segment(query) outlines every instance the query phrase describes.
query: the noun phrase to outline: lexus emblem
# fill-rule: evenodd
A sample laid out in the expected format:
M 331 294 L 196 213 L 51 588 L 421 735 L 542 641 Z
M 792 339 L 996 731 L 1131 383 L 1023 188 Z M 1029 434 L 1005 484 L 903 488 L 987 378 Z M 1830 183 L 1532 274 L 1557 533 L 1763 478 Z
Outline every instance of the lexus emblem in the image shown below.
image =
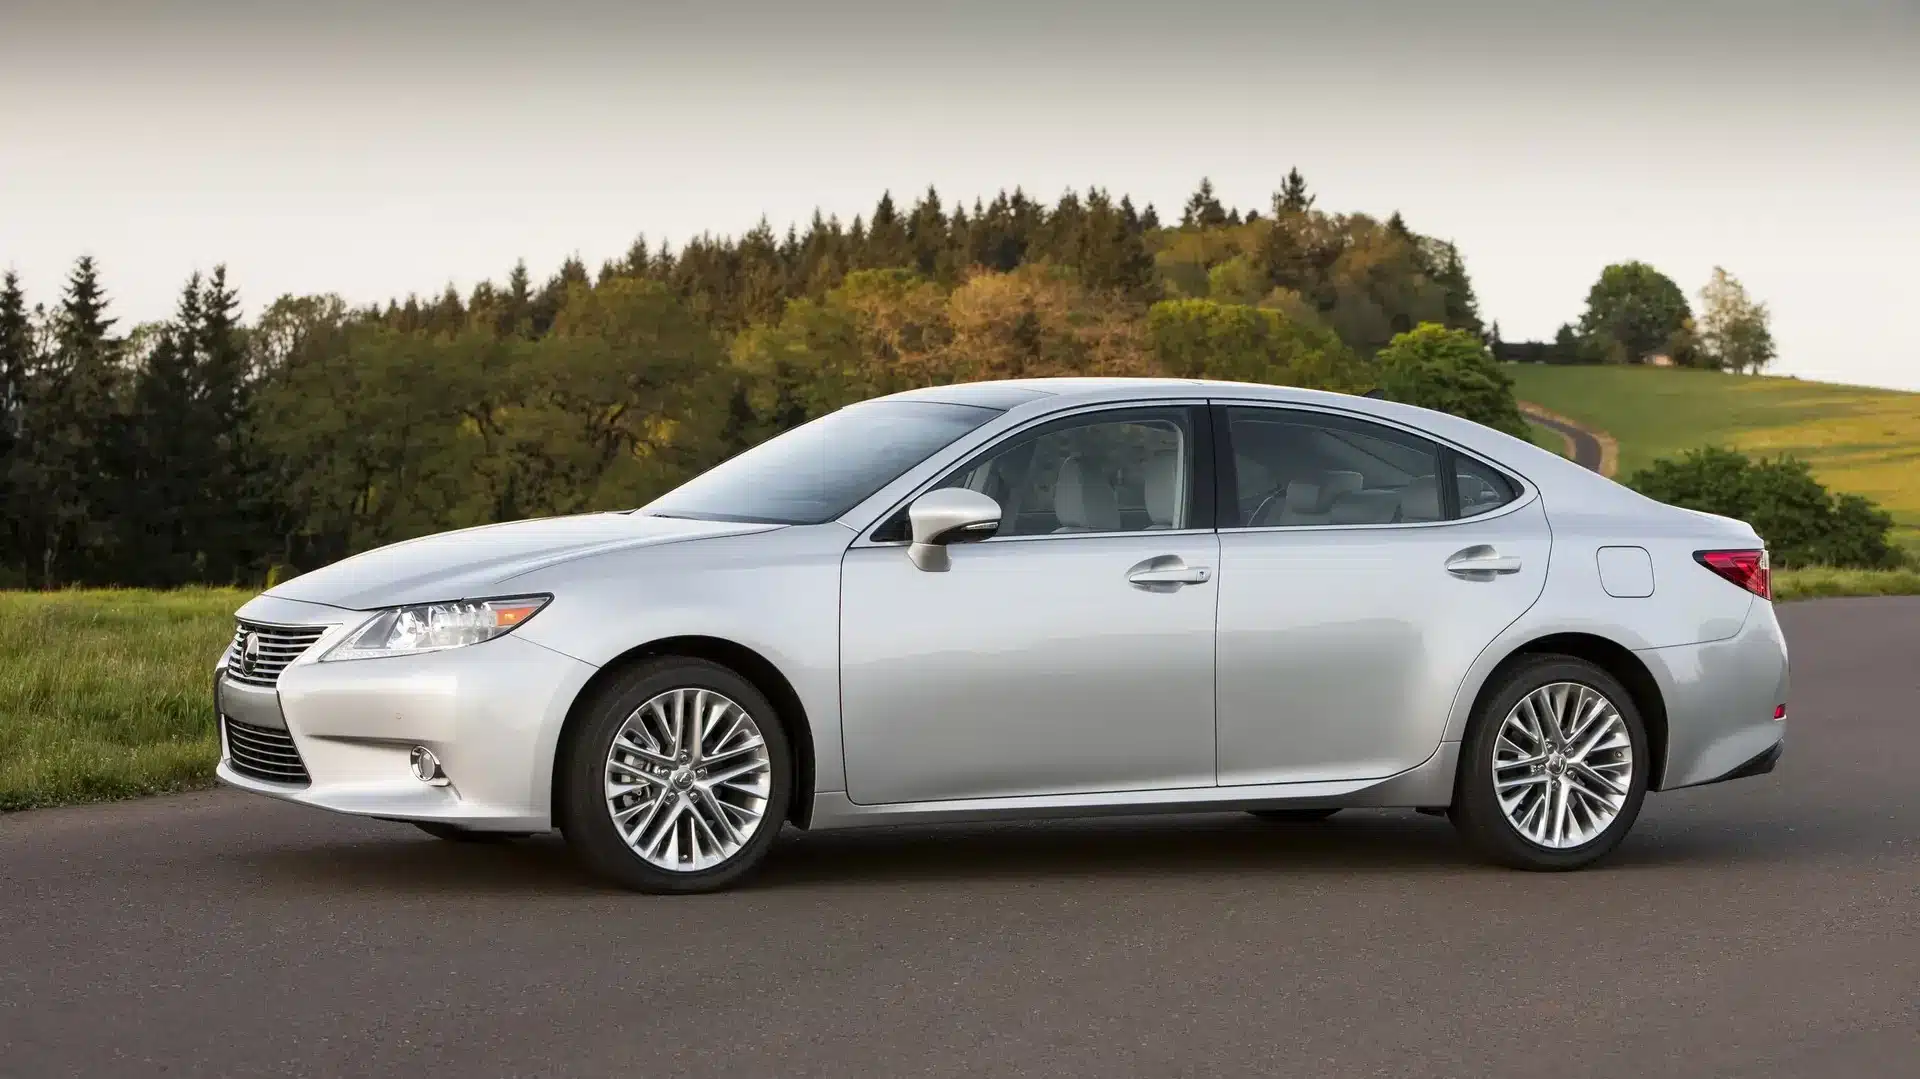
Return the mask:
M 260 657 L 260 644 L 258 634 L 250 631 L 244 635 L 240 653 L 240 673 L 245 676 L 252 676 Z

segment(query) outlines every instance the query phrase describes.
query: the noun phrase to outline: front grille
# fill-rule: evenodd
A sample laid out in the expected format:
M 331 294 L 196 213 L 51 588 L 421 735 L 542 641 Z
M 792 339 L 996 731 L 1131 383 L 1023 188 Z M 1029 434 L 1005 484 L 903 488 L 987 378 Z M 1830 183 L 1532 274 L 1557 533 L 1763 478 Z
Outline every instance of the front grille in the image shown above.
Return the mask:
M 306 785 L 312 782 L 291 735 L 287 731 L 253 726 L 223 717 L 228 755 L 233 770 L 249 777 L 272 782 Z
M 237 626 L 227 667 L 228 678 L 250 685 L 272 688 L 284 668 L 307 651 L 331 627 L 325 626 L 287 626 L 240 622 Z

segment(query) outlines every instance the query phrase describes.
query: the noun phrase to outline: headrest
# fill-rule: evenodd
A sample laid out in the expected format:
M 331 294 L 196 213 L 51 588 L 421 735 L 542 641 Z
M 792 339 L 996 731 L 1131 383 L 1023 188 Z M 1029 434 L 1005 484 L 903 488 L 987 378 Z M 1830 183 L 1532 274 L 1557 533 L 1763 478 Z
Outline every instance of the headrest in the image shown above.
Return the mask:
M 1162 451 L 1147 459 L 1144 476 L 1144 500 L 1151 527 L 1160 528 L 1173 528 L 1179 516 L 1180 472 L 1178 454 L 1172 451 Z
M 1303 481 L 1292 481 L 1287 484 L 1284 497 L 1284 508 L 1288 513 L 1303 514 L 1321 513 L 1321 488 L 1319 484 Z
M 1411 522 L 1437 521 L 1441 519 L 1441 510 L 1438 486 L 1434 476 L 1426 475 L 1415 479 L 1400 492 L 1400 517 L 1402 521 Z
M 1330 513 L 1330 524 L 1379 524 L 1392 523 L 1400 503 L 1400 495 L 1390 491 L 1358 491 L 1343 495 L 1335 500 Z
M 1063 529 L 1086 531 L 1118 531 L 1119 516 L 1115 492 L 1092 468 L 1085 466 L 1076 455 L 1062 462 L 1054 493 L 1054 508 L 1057 521 Z

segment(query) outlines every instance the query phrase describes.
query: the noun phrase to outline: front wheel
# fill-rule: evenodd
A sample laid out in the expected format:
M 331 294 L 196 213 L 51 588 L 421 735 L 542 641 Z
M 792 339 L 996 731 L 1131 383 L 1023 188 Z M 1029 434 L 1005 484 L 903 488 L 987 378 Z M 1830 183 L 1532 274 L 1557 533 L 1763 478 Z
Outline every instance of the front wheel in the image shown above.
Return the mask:
M 625 887 L 652 893 L 702 892 L 730 886 L 754 869 L 764 857 L 785 820 L 791 791 L 791 756 L 785 732 L 766 697 L 736 672 L 709 661 L 676 657 L 650 661 L 631 670 L 604 689 L 581 718 L 582 725 L 569 742 L 563 765 L 563 832 L 587 867 Z
M 1596 862 L 1619 844 L 1638 816 L 1648 784 L 1651 756 L 1643 722 L 1629 693 L 1617 679 L 1594 663 L 1568 656 L 1544 655 L 1530 658 L 1508 672 L 1475 714 L 1463 750 L 1451 818 L 1469 844 L 1488 859 L 1514 868 L 1547 871 L 1577 869 Z

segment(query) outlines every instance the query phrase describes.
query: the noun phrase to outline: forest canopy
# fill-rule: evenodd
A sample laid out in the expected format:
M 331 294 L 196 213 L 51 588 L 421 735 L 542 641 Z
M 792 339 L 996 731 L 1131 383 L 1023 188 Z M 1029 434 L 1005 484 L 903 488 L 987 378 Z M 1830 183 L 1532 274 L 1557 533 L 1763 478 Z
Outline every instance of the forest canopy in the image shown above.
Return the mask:
M 910 387 L 990 378 L 1078 374 L 1203 376 L 1361 392 L 1380 384 L 1380 352 L 1423 325 L 1458 331 L 1448 348 L 1472 352 L 1484 333 L 1463 259 L 1452 243 L 1415 233 L 1401 217 L 1325 212 L 1295 170 L 1261 209 L 1226 207 L 1204 181 L 1175 223 L 1097 188 L 1042 203 L 1017 190 L 950 208 L 932 188 L 903 208 L 889 195 L 849 223 L 818 214 L 805 226 L 659 245 L 643 237 L 595 271 L 574 258 L 537 284 L 523 263 L 469 290 L 357 308 L 332 295 L 278 297 L 244 323 L 237 290 L 220 267 L 186 282 L 172 319 L 119 332 L 98 265 L 82 257 L 55 304 L 33 307 L 10 273 L 0 294 L 0 586 L 257 584 L 382 544 L 450 528 L 528 517 L 638 506 L 748 445 L 855 400 Z M 1481 370 L 1475 357 L 1452 354 L 1442 367 Z

